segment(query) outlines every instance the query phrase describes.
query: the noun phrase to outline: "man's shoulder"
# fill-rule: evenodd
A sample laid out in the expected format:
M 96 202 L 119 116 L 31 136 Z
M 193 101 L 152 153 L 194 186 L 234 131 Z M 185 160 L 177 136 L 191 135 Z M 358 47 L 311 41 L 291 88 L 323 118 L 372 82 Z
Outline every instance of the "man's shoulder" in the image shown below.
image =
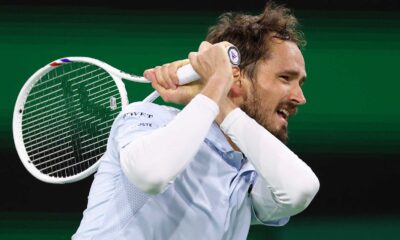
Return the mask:
M 151 111 L 156 112 L 167 112 L 178 113 L 180 110 L 176 108 L 170 106 L 157 104 L 152 102 L 135 102 L 130 104 L 124 108 L 122 112 L 129 112 L 137 110 Z
M 151 131 L 167 125 L 176 115 L 179 111 L 178 109 L 153 103 L 145 102 L 134 102 L 124 107 L 117 117 L 114 121 L 110 135 L 111 138 L 118 138 L 119 144 L 123 146 L 128 143 L 139 134 Z
M 180 110 L 171 106 L 161 105 L 155 103 L 147 102 L 134 102 L 125 107 L 121 112 L 118 117 L 119 120 L 142 119 L 140 120 L 158 121 L 167 122 L 169 121 L 178 114 Z

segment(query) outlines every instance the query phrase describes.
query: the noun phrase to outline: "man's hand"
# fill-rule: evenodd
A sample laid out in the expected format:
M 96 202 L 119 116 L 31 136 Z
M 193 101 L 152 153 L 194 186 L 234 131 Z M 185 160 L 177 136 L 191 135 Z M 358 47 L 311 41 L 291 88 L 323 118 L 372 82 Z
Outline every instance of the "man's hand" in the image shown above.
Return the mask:
M 228 47 L 232 45 L 227 42 L 223 42 L 213 45 L 207 42 L 202 42 L 199 47 L 199 51 L 190 53 L 189 56 L 189 60 L 181 60 L 146 70 L 143 75 L 148 79 L 152 81 L 152 85 L 155 90 L 157 90 L 164 101 L 180 104 L 186 104 L 196 95 L 201 92 L 219 104 L 221 101 L 227 94 L 233 82 L 232 69 L 226 49 Z M 201 79 L 186 85 L 179 86 L 178 84 L 177 69 L 182 66 L 189 63 L 189 61 L 195 71 L 200 75 Z
M 227 47 L 233 45 L 227 42 L 221 42 L 213 45 L 205 41 L 201 43 L 198 53 L 194 52 L 189 54 L 189 59 L 192 66 L 195 71 L 204 79 L 206 83 L 201 93 L 205 95 L 213 100 L 219 105 L 224 97 L 226 97 L 233 83 L 232 65 L 231 64 L 227 52 Z
M 178 84 L 177 69 L 189 63 L 189 59 L 184 59 L 186 60 L 181 60 L 155 67 L 156 68 L 146 70 L 143 76 L 152 82 L 152 86 L 160 95 L 162 99 L 166 102 L 170 102 L 178 104 L 185 104 L 189 102 L 194 96 L 200 92 L 204 85 L 203 81 L 196 81 L 189 84 L 184 85 L 180 86 Z

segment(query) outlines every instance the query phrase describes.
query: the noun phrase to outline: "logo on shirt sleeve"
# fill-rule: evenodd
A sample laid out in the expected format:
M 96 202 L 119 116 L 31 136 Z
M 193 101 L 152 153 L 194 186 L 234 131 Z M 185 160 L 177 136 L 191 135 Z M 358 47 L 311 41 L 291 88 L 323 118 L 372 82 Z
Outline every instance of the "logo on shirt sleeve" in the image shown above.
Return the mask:
M 137 125 L 140 127 L 153 127 L 153 124 L 151 123 L 145 122 L 141 122 Z
M 154 117 L 153 114 L 148 113 L 139 111 L 137 112 L 129 112 L 124 114 L 123 117 L 124 120 L 132 118 L 140 118 L 149 119 Z

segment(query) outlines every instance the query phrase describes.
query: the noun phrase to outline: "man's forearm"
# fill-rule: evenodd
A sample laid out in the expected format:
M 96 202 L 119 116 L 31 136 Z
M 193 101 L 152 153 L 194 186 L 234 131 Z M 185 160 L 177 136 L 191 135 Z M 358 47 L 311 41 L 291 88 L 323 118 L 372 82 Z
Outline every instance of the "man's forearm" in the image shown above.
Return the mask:
M 311 201 L 319 189 L 319 181 L 311 169 L 295 154 L 284 144 L 264 128 L 238 108 L 231 112 L 221 124 L 221 128 L 231 139 L 247 157 L 267 185 L 265 188 L 271 191 L 273 200 L 282 207 L 287 208 L 289 212 L 294 214 L 304 209 Z
M 181 172 L 195 155 L 209 130 L 210 127 L 218 113 L 218 106 L 211 100 L 203 95 L 198 95 L 165 127 L 156 130 L 131 142 L 120 151 L 120 160 L 122 169 L 125 174 L 132 183 L 145 192 L 152 194 L 156 194 L 162 191 L 167 185 L 171 181 Z

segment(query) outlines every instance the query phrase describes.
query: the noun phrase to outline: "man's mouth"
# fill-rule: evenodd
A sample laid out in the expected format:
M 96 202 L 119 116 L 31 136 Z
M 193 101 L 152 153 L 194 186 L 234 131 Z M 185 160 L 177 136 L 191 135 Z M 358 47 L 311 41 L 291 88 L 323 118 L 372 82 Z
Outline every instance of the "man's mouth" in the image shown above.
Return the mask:
M 286 126 L 288 123 L 289 118 L 297 113 L 297 109 L 296 106 L 293 106 L 289 104 L 287 104 L 282 106 L 282 105 L 278 107 L 276 111 L 278 116 L 283 121 Z
M 290 114 L 288 110 L 282 108 L 277 110 L 278 115 L 286 121 L 288 121 Z

